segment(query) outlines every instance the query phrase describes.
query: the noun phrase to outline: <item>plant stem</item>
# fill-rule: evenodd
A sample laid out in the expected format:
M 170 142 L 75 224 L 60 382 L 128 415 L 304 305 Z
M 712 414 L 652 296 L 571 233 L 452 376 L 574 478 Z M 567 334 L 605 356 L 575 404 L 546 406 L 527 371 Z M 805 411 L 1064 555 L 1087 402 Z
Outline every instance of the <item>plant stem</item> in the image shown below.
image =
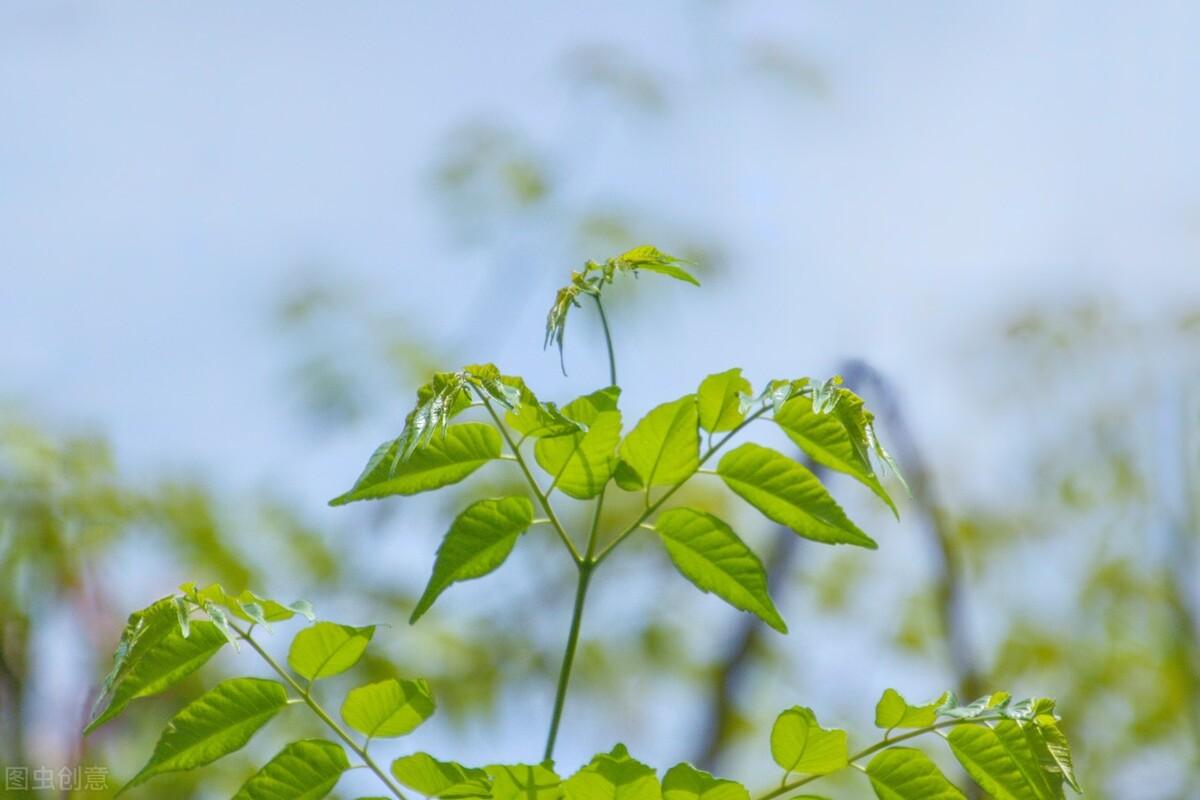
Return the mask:
M 848 757 L 847 766 L 858 766 L 855 762 L 898 743 L 904 741 L 946 728 L 964 724 L 979 724 L 1004 718 L 997 716 L 989 716 L 970 719 L 951 719 L 929 726 L 911 731 L 901 735 L 884 739 Z M 760 795 L 756 800 L 771 800 L 792 790 L 825 776 L 825 774 L 814 774 L 780 786 L 776 789 Z
M 619 535 L 597 555 L 594 560 L 597 565 L 603 562 L 622 541 L 635 531 L 665 502 L 686 483 L 687 479 L 670 487 L 655 501 L 647 506 L 643 512 Z M 709 447 L 699 460 L 697 470 L 728 441 L 750 423 L 765 413 L 769 407 L 764 406 L 751 414 L 714 444 Z
M 532 491 L 545 512 L 550 522 L 577 564 L 582 564 L 582 558 L 557 516 L 546 493 L 541 490 L 521 452 L 489 400 L 480 392 L 481 400 L 512 452 L 515 460 L 522 471 Z
M 609 326 L 605 312 L 599 294 L 592 295 L 597 307 L 602 325 L 606 343 L 609 363 L 610 379 L 610 386 L 617 386 L 617 375 L 614 349 Z
M 291 675 L 253 639 L 248 630 L 243 630 L 230 620 L 229 626 L 257 652 L 272 669 L 298 694 L 300 699 L 363 761 L 365 766 L 372 770 L 394 796 L 400 800 L 407 800 L 405 796 L 384 771 L 371 757 L 365 747 L 359 746 L 349 734 L 331 717 L 311 695 L 308 688 L 301 687 Z
M 580 573 L 570 627 L 559 676 L 553 710 L 543 760 L 551 760 L 563 711 L 578 642 L 586 596 L 592 574 L 598 563 L 594 557 L 600 519 L 605 497 L 605 491 L 603 488 L 597 500 L 584 558 L 578 565 Z
M 555 743 L 560 724 L 579 636 L 586 595 L 595 563 L 590 561 L 579 563 L 579 578 L 568 636 L 558 680 L 554 705 L 543 760 L 548 761 L 552 758 Z

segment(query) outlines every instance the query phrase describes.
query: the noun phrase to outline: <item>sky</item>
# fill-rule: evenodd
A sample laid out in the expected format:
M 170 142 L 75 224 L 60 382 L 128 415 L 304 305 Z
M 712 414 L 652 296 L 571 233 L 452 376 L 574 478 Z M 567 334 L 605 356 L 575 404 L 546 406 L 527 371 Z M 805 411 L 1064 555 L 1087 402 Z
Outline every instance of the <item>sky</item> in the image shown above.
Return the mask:
M 321 522 L 335 519 L 324 504 L 400 421 L 409 398 L 397 398 L 393 420 L 375 418 L 316 439 L 290 411 L 286 348 L 269 315 L 301 265 L 317 264 L 331 283 L 360 292 L 433 340 L 453 332 L 472 361 L 494 360 L 563 400 L 604 381 L 594 340 L 568 343 L 569 378 L 540 347 L 544 308 L 571 268 L 612 253 L 578 252 L 553 220 L 593 207 L 627 209 L 664 249 L 696 232 L 718 243 L 723 265 L 702 290 L 671 286 L 655 294 L 652 313 L 618 315 L 617 342 L 630 410 L 688 391 L 703 375 L 740 363 L 757 382 L 782 374 L 828 374 L 848 355 L 865 357 L 898 383 L 923 440 L 963 469 L 949 491 L 989 497 L 1027 478 L 999 469 L 1019 426 L 1054 422 L 990 417 L 989 343 L 1021 312 L 1099 300 L 1141 326 L 1168 324 L 1200 300 L 1200 7 L 1192 3 L 1099 4 L 551 3 L 172 3 L 134 4 L 2 0 L 0 21 L 0 398 L 60 427 L 97 430 L 112 438 L 120 463 L 135 474 L 191 470 L 234 492 L 267 486 Z M 462 243 L 431 191 L 430 169 L 460 126 L 475 120 L 511 130 L 542 156 L 556 182 L 548 216 L 506 216 L 485 243 Z M 604 48 L 664 86 L 663 109 L 649 110 L 570 79 L 573 59 L 587 46 Z M 1170 358 L 1134 346 L 1113 370 L 1170 368 Z M 1102 391 L 1105 361 L 1080 369 L 1079 381 Z M 494 304 L 480 275 L 505 270 Z

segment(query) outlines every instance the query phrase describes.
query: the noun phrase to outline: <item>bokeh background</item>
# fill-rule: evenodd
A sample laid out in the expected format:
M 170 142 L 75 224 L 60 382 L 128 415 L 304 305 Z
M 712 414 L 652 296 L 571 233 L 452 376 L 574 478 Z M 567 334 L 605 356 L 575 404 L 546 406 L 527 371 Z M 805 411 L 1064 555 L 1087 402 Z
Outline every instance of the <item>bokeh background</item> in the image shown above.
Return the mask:
M 864 743 L 880 691 L 892 685 L 914 698 L 998 690 L 1058 696 L 1088 798 L 1200 798 L 1200 669 L 1197 532 L 1200 520 L 1200 6 L 1188 3 L 369 3 L 103 3 L 3 0 L 0 21 L 0 763 L 25 766 L 104 765 L 118 784 L 141 765 L 170 713 L 221 672 L 258 670 L 248 655 L 221 654 L 205 672 L 81 742 L 79 732 L 126 615 L 188 579 L 313 601 L 325 617 L 383 624 L 368 671 L 385 671 L 384 655 L 434 683 L 440 714 L 394 751 L 426 750 L 467 763 L 539 757 L 572 596 L 572 573 L 545 531 L 530 535 L 496 576 L 454 588 L 416 628 L 404 622 L 462 492 L 330 509 L 377 443 L 397 434 L 416 387 L 431 370 L 490 360 L 560 402 L 607 383 L 600 329 L 586 311 L 572 319 L 563 377 L 556 354 L 540 348 L 545 308 L 573 268 L 647 242 L 697 260 L 702 290 L 647 276 L 610 301 L 628 426 L 652 405 L 691 390 L 705 374 L 740 365 L 757 384 L 776 376 L 843 374 L 880 414 L 879 429 L 914 484 L 897 524 L 853 482 L 830 479 L 834 492 L 882 550 L 848 552 L 796 540 L 712 489 L 698 488 L 770 562 L 773 590 L 793 633 L 782 638 L 686 585 L 651 546 L 631 547 L 598 575 L 557 757 L 565 771 L 619 740 L 653 764 L 689 759 L 759 787 L 775 780 L 766 742 L 775 713 L 799 702 Z M 225 797 L 302 722 L 298 716 L 214 768 L 149 784 L 138 797 Z M 512 477 L 493 466 L 464 491 L 499 490 Z M 352 774 L 338 790 L 347 798 L 369 783 Z M 836 797 L 869 796 L 853 775 Z

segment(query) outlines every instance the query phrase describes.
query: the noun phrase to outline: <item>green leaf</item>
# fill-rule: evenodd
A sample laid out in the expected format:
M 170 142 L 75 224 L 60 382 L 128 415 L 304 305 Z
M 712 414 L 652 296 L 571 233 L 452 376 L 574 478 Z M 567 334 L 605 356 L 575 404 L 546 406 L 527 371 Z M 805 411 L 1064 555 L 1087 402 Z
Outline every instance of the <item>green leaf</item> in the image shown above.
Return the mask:
M 965 800 L 963 793 L 952 784 L 923 752 L 914 748 L 894 747 L 877 754 L 867 766 L 866 771 L 877 796 L 881 800 Z
M 640 487 L 648 487 L 678 484 L 690 477 L 699 467 L 699 445 L 698 414 L 695 395 L 689 394 L 677 400 L 660 405 L 652 410 L 638 423 L 620 445 L 620 458 L 636 474 Z
M 547 765 L 491 765 L 484 769 L 492 779 L 491 800 L 559 800 L 563 794 L 560 777 Z
M 725 454 L 720 461 L 717 471 L 728 487 L 770 519 L 789 528 L 804 538 L 827 544 L 848 544 L 874 549 L 878 545 L 851 521 L 815 475 L 802 465 L 769 448 L 753 443 L 746 443 Z
M 1037 714 L 1034 721 L 1049 754 L 1053 760 L 1062 776 L 1076 793 L 1081 793 L 1082 790 L 1075 776 L 1072 758 L 1068 741 L 1066 737 L 1058 726 L 1054 717 L 1050 713 Z
M 777 719 L 771 733 L 771 751 L 775 762 L 788 773 L 827 774 L 845 768 L 848 762 L 847 739 L 845 732 L 837 729 L 829 730 L 820 727 L 812 710 L 805 707 L 796 706 L 781 713 Z
M 676 508 L 663 513 L 656 519 L 655 528 L 672 561 L 681 574 L 704 592 L 712 592 L 736 608 L 756 615 L 777 631 L 786 634 L 787 628 L 769 596 L 766 573 L 760 560 L 726 523 L 713 515 L 687 508 Z
M 222 682 L 186 706 L 173 717 L 162 734 L 148 763 L 122 788 L 122 792 L 162 773 L 194 769 L 214 761 L 243 747 L 251 737 L 287 704 L 287 693 L 284 687 L 275 681 L 252 678 L 234 678 Z
M 923 705 L 911 706 L 900 693 L 888 687 L 884 692 L 876 707 L 875 716 L 875 726 L 888 730 L 899 728 L 909 729 L 927 727 L 934 724 L 937 718 L 939 709 L 943 708 L 951 693 L 945 693 L 938 698 Z
M 686 763 L 680 763 L 668 770 L 663 779 L 662 786 L 663 800 L 751 800 L 746 788 L 737 782 L 713 777 L 710 773 L 699 770 Z
M 551 402 L 542 403 L 520 377 L 507 377 L 504 379 L 517 389 L 520 400 L 519 406 L 515 409 L 506 412 L 505 418 L 510 427 L 522 435 L 536 439 L 545 436 L 554 436 L 579 431 L 581 426 L 567 417 Z
M 443 437 L 433 437 L 427 446 L 414 452 L 406 462 L 398 459 L 400 439 L 382 444 L 374 453 L 358 479 L 349 491 L 330 501 L 330 505 L 337 506 L 360 500 L 376 499 L 396 495 L 410 495 L 436 489 L 462 481 L 488 462 L 499 458 L 501 453 L 501 437 L 494 427 L 482 423 L 471 422 L 448 426 Z
M 499 499 L 488 499 L 475 502 L 456 517 L 438 550 L 431 577 L 410 618 L 410 623 L 414 623 L 428 610 L 439 595 L 453 583 L 482 577 L 500 566 L 512 550 L 518 537 L 532 524 L 533 506 L 526 497 L 510 497 Z
M 796 396 L 786 402 L 774 415 L 774 419 L 794 443 L 815 461 L 830 469 L 849 475 L 868 487 L 897 515 L 896 506 L 876 476 L 869 454 L 874 444 L 870 415 L 863 407 L 862 400 L 847 389 L 836 389 L 838 398 L 832 411 L 825 413 L 814 413 L 811 397 Z
M 374 633 L 374 626 L 356 627 L 323 621 L 301 631 L 293 639 L 288 656 L 289 666 L 298 674 L 310 681 L 326 678 L 344 672 L 355 664 L 364 652 Z
M 609 754 L 597 754 L 591 762 L 562 784 L 566 800 L 662 800 L 661 788 L 655 772 L 652 768 L 631 758 L 624 744 L 617 744 Z
M 117 716 L 131 700 L 152 695 L 168 688 L 207 662 L 226 642 L 224 635 L 213 623 L 204 620 L 191 622 L 188 637 L 181 631 L 174 601 L 169 597 L 158 601 L 146 609 L 131 614 L 114 657 L 114 663 L 96 706 L 97 710 L 106 703 L 105 707 L 84 730 L 88 733 Z
M 428 684 L 423 680 L 404 680 L 388 679 L 352 689 L 348 694 L 341 708 L 341 715 L 349 726 L 370 738 L 403 736 L 414 730 L 434 713 L 436 705 Z
M 577 399 L 564 407 L 562 413 L 580 425 L 580 429 L 570 433 L 540 438 L 535 444 L 534 454 L 538 464 L 552 476 L 551 489 L 557 488 L 575 499 L 588 499 L 597 496 L 611 478 L 616 464 L 616 452 L 621 436 L 621 417 L 616 405 L 620 389 L 611 387 Z
M 996 730 L 984 724 L 962 724 L 953 728 L 947 738 L 950 748 L 959 762 L 975 782 L 995 800 L 1045 800 L 1051 796 L 1039 793 L 1040 785 L 1030 783 L 1028 776 L 1031 769 L 1041 771 L 1041 763 L 1018 763 L 1009 748 L 1013 743 L 1011 737 L 1006 741 L 1002 741 Z M 1026 749 L 1021 757 L 1032 757 L 1032 751 Z
M 1036 729 L 1036 725 L 1024 724 L 1009 719 L 995 723 L 992 729 L 1000 743 L 1021 772 L 1027 783 L 1032 787 L 1039 798 L 1063 798 L 1061 775 L 1048 771 L 1049 764 L 1043 762 L 1044 749 L 1037 747 L 1036 737 L 1029 737 L 1025 728 Z
M 232 800 L 319 800 L 327 796 L 350 765 L 342 747 L 326 740 L 308 739 L 290 743 L 275 755 L 265 766 L 242 785 Z
M 488 797 L 490 790 L 490 778 L 484 770 L 476 768 L 467 768 L 454 762 L 442 762 L 425 753 L 418 753 L 396 759 L 391 768 L 393 775 L 403 785 L 427 797 L 450 798 L 463 798 Z
M 700 286 L 699 281 L 682 267 L 689 262 L 665 253 L 650 245 L 641 245 L 626 252 L 614 259 L 619 270 L 643 270 L 665 275 L 696 286 Z
M 700 385 L 697 395 L 698 414 L 700 427 L 707 431 L 715 433 L 732 430 L 745 419 L 746 413 L 741 407 L 741 396 L 751 394 L 751 385 L 741 374 L 741 368 L 734 368 L 726 371 L 707 376 Z

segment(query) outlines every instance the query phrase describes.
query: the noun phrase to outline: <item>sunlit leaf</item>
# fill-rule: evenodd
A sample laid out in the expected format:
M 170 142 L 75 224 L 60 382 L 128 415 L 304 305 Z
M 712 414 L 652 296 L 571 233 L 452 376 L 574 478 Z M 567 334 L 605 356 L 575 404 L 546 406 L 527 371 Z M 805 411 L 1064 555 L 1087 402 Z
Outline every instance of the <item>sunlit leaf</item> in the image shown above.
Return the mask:
M 699 465 L 699 444 L 698 415 L 695 395 L 688 394 L 677 400 L 660 405 L 649 412 L 631 431 L 620 445 L 620 458 L 636 474 L 640 487 L 672 485 L 683 481 L 695 472 Z
M 723 372 L 709 375 L 701 383 L 697 393 L 698 418 L 700 427 L 709 432 L 719 432 L 731 430 L 743 421 L 746 415 L 740 405 L 740 397 L 751 394 L 751 385 L 741 374 L 741 368 L 734 368 Z
M 756 615 L 777 631 L 786 634 L 787 628 L 769 596 L 766 573 L 760 560 L 726 523 L 710 514 L 686 508 L 676 508 L 662 513 L 655 522 L 655 528 L 673 563 L 684 576 L 704 592 L 712 592 L 736 608 Z
M 772 520 L 811 540 L 828 544 L 848 544 L 875 549 L 877 544 L 853 523 L 813 473 L 802 465 L 769 448 L 753 443 L 746 443 L 722 456 L 717 470 L 721 477 L 732 490 Z
M 413 731 L 434 713 L 436 705 L 428 684 L 423 680 L 404 680 L 388 679 L 350 690 L 341 708 L 341 715 L 350 727 L 370 738 L 383 738 L 403 736 Z
M 566 494 L 577 499 L 586 499 L 597 496 L 611 477 L 617 461 L 616 453 L 621 433 L 621 416 L 617 408 L 618 388 L 611 387 L 574 400 L 562 409 L 562 413 L 580 426 L 580 430 L 568 434 L 542 437 L 535 443 L 534 452 L 538 464 L 552 476 L 551 488 L 558 488 Z
M 951 750 L 959 762 L 975 782 L 995 800 L 1046 800 L 1047 796 L 1039 793 L 1039 786 L 1031 784 L 1027 776 L 1030 770 L 1042 770 L 1040 763 L 1019 764 L 995 730 L 985 724 L 963 724 L 953 728 L 947 737 Z M 1026 753 L 1032 758 L 1032 754 L 1026 749 Z
M 920 750 L 894 746 L 878 754 L 867 765 L 866 771 L 877 796 L 881 800 L 965 800 L 964 794 L 946 778 L 933 761 Z
M 596 755 L 591 762 L 561 784 L 568 800 L 662 800 L 661 787 L 654 769 L 631 758 L 624 744 L 617 744 L 610 753 Z
M 949 697 L 948 692 L 926 704 L 916 706 L 910 705 L 900 693 L 888 687 L 884 692 L 876 707 L 875 716 L 875 726 L 888 730 L 899 728 L 910 729 L 930 726 L 936 721 L 939 709 L 943 707 Z
M 750 800 L 749 793 L 745 787 L 734 781 L 712 777 L 710 773 L 699 770 L 686 763 L 680 763 L 669 769 L 663 777 L 662 786 L 662 800 Z
M 825 413 L 814 413 L 811 397 L 796 396 L 786 402 L 774 415 L 774 419 L 794 443 L 816 462 L 826 467 L 849 475 L 868 487 L 896 513 L 895 504 L 880 482 L 871 463 L 869 454 L 874 446 L 870 414 L 863 407 L 862 400 L 848 390 L 838 388 L 838 398 L 832 410 Z
M 490 796 L 490 778 L 483 769 L 468 768 L 454 762 L 442 762 L 425 753 L 416 753 L 395 760 L 390 770 L 401 784 L 427 797 L 448 798 L 481 798 Z
M 771 752 L 776 763 L 789 773 L 827 774 L 844 768 L 848 762 L 847 739 L 845 731 L 835 729 L 829 730 L 821 728 L 811 708 L 796 706 L 781 713 L 777 719 L 771 733 Z
M 491 800 L 559 800 L 563 795 L 560 778 L 548 765 L 490 765 L 484 769 L 492 779 Z
M 1082 791 L 1076 778 L 1070 749 L 1068 741 L 1058 726 L 1055 718 L 1047 713 L 1035 716 L 1035 722 L 1049 753 L 1053 759 L 1066 782 L 1077 792 Z
M 327 796 L 350 765 L 342 747 L 326 740 L 306 739 L 288 744 L 240 788 L 232 800 L 319 800 Z
M 309 680 L 313 681 L 339 674 L 354 666 L 362 655 L 374 634 L 375 626 L 355 627 L 322 621 L 302 630 L 293 639 L 288 656 L 288 664 L 296 673 Z
M 90 732 L 118 715 L 134 699 L 153 695 L 166 689 L 207 662 L 228 641 L 215 624 L 203 620 L 191 622 L 188 637 L 182 634 L 173 598 L 165 598 L 147 608 L 131 615 L 114 658 L 114 664 L 97 704 L 97 709 L 104 705 L 103 709 L 84 730 Z
M 431 577 L 409 620 L 414 623 L 428 610 L 439 595 L 453 583 L 482 577 L 500 566 L 512 550 L 518 538 L 532 523 L 533 509 L 529 499 L 522 497 L 480 500 L 471 505 L 456 517 L 438 550 Z
M 234 678 L 221 682 L 189 704 L 173 717 L 161 736 L 148 763 L 122 788 L 122 792 L 162 773 L 193 769 L 212 762 L 243 747 L 257 731 L 278 713 L 287 703 L 287 693 L 284 687 L 275 681 L 252 678 Z

